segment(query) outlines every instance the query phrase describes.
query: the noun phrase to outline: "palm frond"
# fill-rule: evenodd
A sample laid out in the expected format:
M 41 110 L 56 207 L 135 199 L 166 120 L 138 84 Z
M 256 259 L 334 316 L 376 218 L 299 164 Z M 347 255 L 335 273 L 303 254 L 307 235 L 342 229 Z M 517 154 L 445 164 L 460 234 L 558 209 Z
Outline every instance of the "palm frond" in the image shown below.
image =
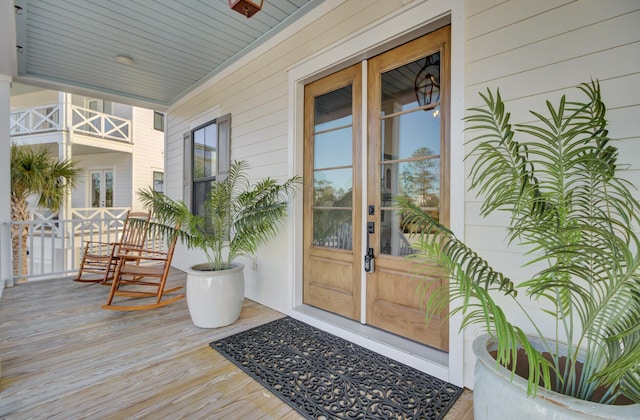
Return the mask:
M 575 101 L 562 96 L 556 107 L 547 100 L 545 112 L 532 111 L 533 123 L 512 125 L 499 91 L 480 93 L 484 106 L 469 109 L 466 129 L 477 134 L 469 141 L 472 150 L 465 159 L 472 159 L 470 186 L 483 200 L 481 215 L 486 216 L 495 211 L 507 211 L 511 216 L 508 234 L 508 243 L 527 246 L 528 265 L 545 267 L 519 286 L 528 298 L 545 300 L 549 307 L 545 311 L 569 342 L 566 368 L 544 364 L 533 354 L 532 376 L 546 380 L 546 369 L 553 368 L 559 375 L 557 383 L 559 391 L 582 399 L 590 399 L 599 384 L 610 387 L 601 401 L 610 404 L 619 392 L 637 401 L 640 358 L 640 286 L 638 282 L 640 240 L 636 230 L 640 223 L 640 207 L 631 183 L 617 175 L 619 154 L 608 135 L 605 107 L 597 80 L 578 86 L 587 100 Z M 526 338 L 519 328 L 510 324 L 489 293 L 498 291 L 515 300 L 517 296 L 513 285 L 507 277 L 494 271 L 486 261 L 461 242 L 448 230 L 407 200 L 400 200 L 399 204 L 413 228 L 419 226 L 418 256 L 411 257 L 424 265 L 439 263 L 448 270 L 450 290 L 425 299 L 427 310 L 444 308 L 443 299 L 459 299 L 460 305 L 451 311 L 463 313 L 463 325 L 478 323 L 497 335 L 504 363 L 514 344 L 527 348 Z M 576 374 L 576 360 L 585 353 L 586 357 L 581 377 Z M 537 331 L 536 320 L 528 316 Z M 561 356 L 554 355 L 555 364 Z
M 210 264 L 217 270 L 228 268 L 236 257 L 253 255 L 259 247 L 277 235 L 279 224 L 287 214 L 288 204 L 302 178 L 295 176 L 281 184 L 270 178 L 264 179 L 251 186 L 246 172 L 249 168 L 247 161 L 236 161 L 231 164 L 227 177 L 223 181 L 213 183 L 205 201 L 206 215 L 192 215 L 186 204 L 180 201 L 175 201 L 163 194 L 154 191 L 150 188 L 139 192 L 143 204 L 152 211 L 167 234 L 171 232 L 179 235 L 180 240 L 192 248 L 204 249 Z M 180 231 L 172 230 L 173 225 L 181 225 Z

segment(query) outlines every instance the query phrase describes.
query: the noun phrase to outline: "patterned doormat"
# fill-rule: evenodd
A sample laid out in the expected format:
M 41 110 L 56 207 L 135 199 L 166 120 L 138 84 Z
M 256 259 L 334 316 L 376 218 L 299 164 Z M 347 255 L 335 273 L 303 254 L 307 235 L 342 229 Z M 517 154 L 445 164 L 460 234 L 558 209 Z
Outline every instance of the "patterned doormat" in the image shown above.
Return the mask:
M 462 393 L 462 389 L 362 347 L 291 318 L 286 317 L 211 343 L 212 347 L 307 418 L 320 419 L 441 419 Z

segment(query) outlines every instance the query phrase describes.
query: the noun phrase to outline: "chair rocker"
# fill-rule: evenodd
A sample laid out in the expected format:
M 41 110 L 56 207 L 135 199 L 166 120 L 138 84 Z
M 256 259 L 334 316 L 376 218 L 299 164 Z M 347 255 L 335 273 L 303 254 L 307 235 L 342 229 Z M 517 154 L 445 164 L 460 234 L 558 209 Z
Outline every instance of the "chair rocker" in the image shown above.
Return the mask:
M 165 298 L 165 294 L 180 290 L 183 286 L 178 286 L 165 289 L 171 262 L 177 240 L 177 234 L 170 241 L 166 252 L 151 250 L 141 250 L 137 248 L 122 247 L 118 255 L 118 262 L 107 303 L 101 306 L 104 309 L 123 311 L 131 311 L 152 309 L 168 305 L 185 297 L 183 294 L 169 296 Z M 152 299 L 152 303 L 130 304 L 140 298 Z M 114 297 L 132 298 L 114 304 Z
M 148 223 L 132 223 L 133 218 L 149 222 L 150 218 L 150 214 L 146 212 L 136 212 L 128 211 L 125 219 L 121 236 L 118 242 L 109 242 L 87 241 L 84 250 L 78 274 L 74 281 L 90 283 L 98 283 L 109 285 L 114 276 L 117 262 L 117 255 L 122 247 L 142 249 L 147 235 Z

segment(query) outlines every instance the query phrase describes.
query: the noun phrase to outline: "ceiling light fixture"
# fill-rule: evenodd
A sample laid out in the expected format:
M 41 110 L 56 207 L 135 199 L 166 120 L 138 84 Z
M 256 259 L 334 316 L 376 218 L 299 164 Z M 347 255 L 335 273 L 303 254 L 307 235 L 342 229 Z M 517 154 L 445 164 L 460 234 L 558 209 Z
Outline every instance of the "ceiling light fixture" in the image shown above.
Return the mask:
M 122 55 L 118 55 L 116 58 L 117 61 L 122 64 L 127 65 L 133 65 L 135 61 L 134 60 L 134 59 L 128 56 Z
M 261 10 L 264 0 L 228 0 L 230 8 L 244 15 L 248 18 L 252 17 L 256 13 Z

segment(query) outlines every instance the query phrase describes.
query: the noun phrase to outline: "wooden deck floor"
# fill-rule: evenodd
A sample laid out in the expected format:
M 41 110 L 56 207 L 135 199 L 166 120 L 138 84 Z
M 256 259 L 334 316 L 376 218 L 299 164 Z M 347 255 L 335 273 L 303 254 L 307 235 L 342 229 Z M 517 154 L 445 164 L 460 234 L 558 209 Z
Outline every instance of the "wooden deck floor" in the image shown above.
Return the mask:
M 135 312 L 114 312 L 98 308 L 106 301 L 108 288 L 100 285 L 76 283 L 67 279 L 22 284 L 5 290 L 0 302 L 0 418 L 58 418 L 62 419 L 101 418 L 300 419 L 299 414 L 209 347 L 209 342 L 281 317 L 280 313 L 246 299 L 240 320 L 228 327 L 211 330 L 196 328 L 190 321 L 185 300 L 154 310 Z M 448 414 L 446 419 L 472 419 L 470 391 L 466 391 Z M 176 270 L 172 276 L 171 283 L 184 284 L 184 275 Z

